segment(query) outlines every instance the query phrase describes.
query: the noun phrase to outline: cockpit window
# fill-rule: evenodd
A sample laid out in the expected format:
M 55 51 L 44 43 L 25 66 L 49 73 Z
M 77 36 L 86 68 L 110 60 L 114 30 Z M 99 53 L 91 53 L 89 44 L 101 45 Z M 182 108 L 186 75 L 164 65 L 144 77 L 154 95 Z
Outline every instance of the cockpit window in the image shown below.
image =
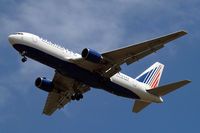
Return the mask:
M 19 32 L 15 33 L 12 34 L 14 35 L 23 35 L 23 33 Z

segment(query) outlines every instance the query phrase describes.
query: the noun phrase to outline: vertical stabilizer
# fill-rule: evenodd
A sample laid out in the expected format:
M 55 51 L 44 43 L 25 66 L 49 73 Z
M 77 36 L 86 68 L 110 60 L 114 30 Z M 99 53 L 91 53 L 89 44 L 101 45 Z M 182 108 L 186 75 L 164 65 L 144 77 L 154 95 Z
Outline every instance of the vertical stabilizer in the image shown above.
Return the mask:
M 158 86 L 160 80 L 164 67 L 164 65 L 158 62 L 155 63 L 141 74 L 135 79 L 146 84 L 150 86 L 150 88 L 154 88 Z

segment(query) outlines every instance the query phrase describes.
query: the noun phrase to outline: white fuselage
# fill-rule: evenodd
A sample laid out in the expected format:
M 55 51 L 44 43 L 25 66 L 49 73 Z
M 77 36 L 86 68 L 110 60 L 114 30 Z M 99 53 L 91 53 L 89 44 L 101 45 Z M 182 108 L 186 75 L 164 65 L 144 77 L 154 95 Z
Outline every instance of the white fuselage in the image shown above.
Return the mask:
M 22 33 L 11 34 L 8 39 L 10 43 L 14 46 L 14 45 L 19 44 L 33 48 L 41 51 L 59 59 L 65 62 L 69 62 L 74 63 L 70 60 L 82 58 L 80 54 L 74 53 L 64 48 L 45 40 L 35 35 L 28 33 L 20 32 Z M 116 74 L 110 78 L 110 81 L 127 89 L 134 93 L 141 98 L 139 99 L 142 100 L 150 102 L 154 102 L 158 103 L 162 102 L 162 101 L 161 97 L 158 97 L 151 94 L 146 91 L 147 89 L 151 89 L 150 88 L 149 86 L 134 79 L 122 73 L 118 73 Z

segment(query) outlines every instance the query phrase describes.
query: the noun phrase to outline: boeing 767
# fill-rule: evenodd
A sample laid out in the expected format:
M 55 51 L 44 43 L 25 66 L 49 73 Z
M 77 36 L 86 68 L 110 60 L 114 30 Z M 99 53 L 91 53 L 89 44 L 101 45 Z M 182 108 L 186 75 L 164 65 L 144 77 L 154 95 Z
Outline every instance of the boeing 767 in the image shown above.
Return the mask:
M 83 49 L 81 54 L 74 53 L 66 49 L 41 38 L 36 35 L 24 32 L 19 32 L 9 35 L 8 39 L 11 45 L 23 56 L 22 61 L 23 62 L 27 61 L 27 57 L 37 61 L 50 67 L 55 69 L 55 74 L 52 80 L 50 80 L 44 77 L 38 77 L 35 81 L 35 86 L 49 93 L 46 102 L 43 113 L 47 115 L 52 115 L 57 109 L 61 109 L 68 103 L 73 100 L 79 100 L 83 98 L 83 94 L 89 91 L 91 87 L 102 89 L 115 95 L 136 100 L 132 111 L 137 113 L 147 106 L 152 103 L 161 103 L 164 101 L 161 97 L 189 83 L 189 80 L 185 80 L 161 86 L 158 86 L 164 67 L 164 65 L 158 62 L 155 63 L 150 67 L 134 79 L 120 72 L 121 70 L 121 65 L 125 63 L 129 65 L 158 50 L 164 47 L 165 44 L 182 36 L 188 33 L 184 31 L 180 31 L 175 33 L 137 44 L 132 45 L 103 53 L 100 53 L 88 48 Z

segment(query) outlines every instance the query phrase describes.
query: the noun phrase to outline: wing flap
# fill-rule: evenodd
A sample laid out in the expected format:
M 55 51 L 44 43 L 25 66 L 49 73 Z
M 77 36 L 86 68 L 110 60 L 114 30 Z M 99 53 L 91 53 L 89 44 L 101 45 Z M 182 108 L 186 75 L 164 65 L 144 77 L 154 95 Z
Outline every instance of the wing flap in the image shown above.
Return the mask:
M 152 48 L 140 53 L 138 53 L 138 54 L 133 56 L 126 60 L 126 64 L 129 65 L 136 61 L 137 61 L 146 56 L 154 52 L 155 52 L 160 49 L 164 47 L 164 45 L 160 45 L 156 47 L 152 47 Z
M 152 103 L 148 102 L 147 102 L 139 100 L 135 100 L 135 101 L 132 112 L 137 113 L 144 109 L 146 107 L 150 104 Z
M 163 96 L 181 87 L 191 82 L 192 81 L 186 80 L 181 81 L 177 82 L 162 86 L 158 87 L 148 90 L 146 91 L 154 95 L 159 96 Z

